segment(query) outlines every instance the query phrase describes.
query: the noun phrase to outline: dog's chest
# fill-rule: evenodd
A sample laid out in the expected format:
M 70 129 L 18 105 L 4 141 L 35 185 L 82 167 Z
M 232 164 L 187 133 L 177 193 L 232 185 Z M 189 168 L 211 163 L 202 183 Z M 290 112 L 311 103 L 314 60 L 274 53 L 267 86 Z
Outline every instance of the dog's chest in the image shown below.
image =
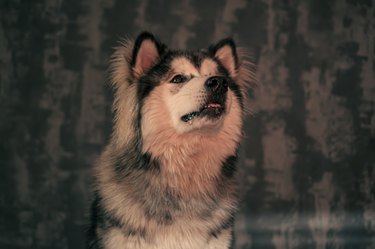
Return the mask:
M 146 236 L 141 236 L 137 235 L 133 236 L 125 235 L 120 228 L 113 228 L 109 230 L 103 238 L 106 246 L 105 249 L 123 249 L 127 248 L 140 249 L 215 249 L 226 249 L 230 246 L 232 234 L 231 228 L 223 229 L 219 234 L 215 235 L 210 234 L 209 229 L 205 227 L 204 222 L 200 223 L 192 224 L 192 221 L 186 221 L 186 224 L 172 225 L 168 227 L 161 227 L 160 229 L 156 229 L 150 234 Z M 194 230 L 188 227 L 192 225 L 195 225 Z

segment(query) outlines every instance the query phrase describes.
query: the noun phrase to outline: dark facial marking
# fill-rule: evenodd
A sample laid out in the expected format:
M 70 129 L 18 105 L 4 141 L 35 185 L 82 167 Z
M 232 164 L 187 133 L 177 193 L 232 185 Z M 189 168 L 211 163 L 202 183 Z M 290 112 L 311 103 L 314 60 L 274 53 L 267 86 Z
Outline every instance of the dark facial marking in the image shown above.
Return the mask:
M 190 58 L 189 58 L 192 64 L 198 69 L 199 69 L 204 59 L 208 58 L 209 57 L 207 53 L 203 50 L 199 51 L 198 51 L 191 53 L 191 54 Z
M 138 85 L 137 94 L 139 103 L 142 103 L 143 99 L 148 96 L 153 89 L 160 84 L 161 80 L 167 76 L 171 73 L 171 62 L 175 59 L 181 57 L 186 58 L 191 61 L 192 64 L 195 65 L 201 61 L 196 54 L 194 57 L 193 53 L 186 52 L 182 51 L 169 51 L 164 53 L 158 63 L 155 65 L 147 72 L 138 79 Z M 172 82 L 173 83 L 185 83 L 189 78 L 182 80 L 184 81 Z M 187 75 L 181 75 L 187 77 Z
M 145 97 L 147 97 L 152 90 L 157 86 L 160 85 L 161 79 L 165 77 L 168 73 L 170 69 L 170 59 L 167 57 L 163 57 L 159 63 L 158 63 L 153 67 L 145 74 L 139 78 L 138 82 L 138 86 L 137 93 L 139 103 L 141 103 Z

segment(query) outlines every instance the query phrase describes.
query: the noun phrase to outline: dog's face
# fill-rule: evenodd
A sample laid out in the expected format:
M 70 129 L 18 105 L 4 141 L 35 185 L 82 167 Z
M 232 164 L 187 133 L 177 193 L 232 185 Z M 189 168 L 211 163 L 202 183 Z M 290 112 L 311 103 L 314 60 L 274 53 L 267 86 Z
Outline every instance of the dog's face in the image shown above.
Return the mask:
M 234 154 L 241 138 L 245 94 L 250 71 L 245 67 L 241 57 L 237 58 L 237 49 L 232 39 L 225 39 L 204 49 L 196 51 L 189 51 L 171 50 L 161 43 L 151 33 L 143 33 L 133 42 L 125 42 L 115 53 L 112 65 L 112 81 L 115 87 L 115 101 L 114 106 L 116 113 L 114 133 L 113 137 L 118 145 L 129 144 L 142 140 L 142 151 L 151 153 L 155 157 L 161 156 L 166 157 L 168 150 L 170 157 L 178 158 L 175 153 L 190 155 L 209 147 L 216 155 L 221 154 L 222 160 L 226 156 Z
M 216 61 L 209 57 L 203 56 L 202 53 L 195 55 L 198 61 L 197 63 L 187 57 L 178 55 L 172 59 L 168 75 L 164 81 L 162 86 L 165 90 L 164 99 L 170 115 L 173 126 L 177 133 L 183 133 L 197 131 L 202 131 L 206 132 L 219 130 L 232 105 L 232 94 L 229 88 L 231 80 L 227 73 L 222 69 Z
M 236 50 L 233 40 L 228 39 L 222 40 L 218 44 L 210 46 L 207 50 L 202 50 L 193 52 L 183 51 L 170 51 L 150 34 L 142 33 L 135 42 L 132 59 L 133 72 L 138 83 L 138 97 L 142 104 L 141 110 L 142 128 L 143 132 L 147 134 L 152 131 L 171 129 L 177 134 L 195 133 L 208 135 L 217 133 L 222 129 L 226 119 L 230 119 L 235 122 L 241 118 L 241 111 L 242 99 L 240 87 L 235 80 L 238 66 Z

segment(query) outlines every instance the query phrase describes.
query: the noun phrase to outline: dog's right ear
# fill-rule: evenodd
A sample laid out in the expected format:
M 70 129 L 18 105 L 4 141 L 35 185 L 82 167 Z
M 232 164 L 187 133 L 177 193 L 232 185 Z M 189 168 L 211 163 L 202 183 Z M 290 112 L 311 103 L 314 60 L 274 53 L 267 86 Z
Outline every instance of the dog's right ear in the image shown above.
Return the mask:
M 139 77 L 146 72 L 153 66 L 157 63 L 166 49 L 166 46 L 159 41 L 154 35 L 148 32 L 144 32 L 139 35 L 135 41 L 133 50 L 131 63 L 133 70 L 134 74 Z

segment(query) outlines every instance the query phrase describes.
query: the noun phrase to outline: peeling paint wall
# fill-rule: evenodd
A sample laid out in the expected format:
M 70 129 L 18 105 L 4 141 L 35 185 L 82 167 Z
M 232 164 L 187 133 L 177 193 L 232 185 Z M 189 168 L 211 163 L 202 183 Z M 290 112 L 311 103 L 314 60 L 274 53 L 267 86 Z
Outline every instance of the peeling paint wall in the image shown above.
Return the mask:
M 236 248 L 266 248 L 283 249 L 306 248 L 375 248 L 375 3 L 370 0 L 325 1 L 321 0 L 297 1 L 259 0 L 255 1 L 235 0 L 206 1 L 188 0 L 179 1 L 63 0 L 35 1 L 5 0 L 0 3 L 0 248 L 82 248 L 89 196 L 90 170 L 108 138 L 111 127 L 111 109 L 112 93 L 107 82 L 106 71 L 112 48 L 120 37 L 137 35 L 142 29 L 152 31 L 174 48 L 199 48 L 225 36 L 233 36 L 239 44 L 250 50 L 257 65 L 258 88 L 251 91 L 251 106 L 253 114 L 246 120 L 246 137 L 242 146 L 240 171 L 243 200 L 236 224 Z

